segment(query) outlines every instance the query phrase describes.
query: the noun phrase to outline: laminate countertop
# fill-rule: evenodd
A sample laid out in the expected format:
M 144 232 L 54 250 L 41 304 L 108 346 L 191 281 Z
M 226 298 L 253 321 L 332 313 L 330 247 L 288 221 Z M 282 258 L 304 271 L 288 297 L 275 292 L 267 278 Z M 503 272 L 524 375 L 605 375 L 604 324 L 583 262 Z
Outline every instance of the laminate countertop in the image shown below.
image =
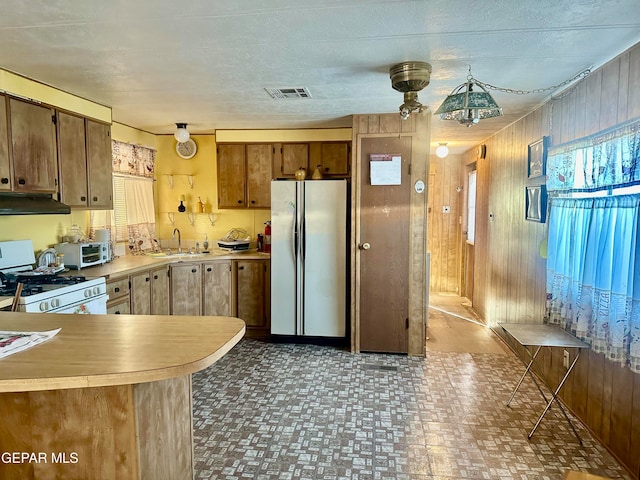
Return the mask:
M 0 392 L 21 392 L 123 385 L 158 381 L 187 375 L 210 366 L 227 353 L 245 334 L 245 322 L 233 317 L 192 316 L 86 315 L 37 314 L 11 312 L 0 312 L 0 330 L 17 331 L 44 331 L 61 328 L 60 332 L 50 340 L 24 351 L 0 359 Z

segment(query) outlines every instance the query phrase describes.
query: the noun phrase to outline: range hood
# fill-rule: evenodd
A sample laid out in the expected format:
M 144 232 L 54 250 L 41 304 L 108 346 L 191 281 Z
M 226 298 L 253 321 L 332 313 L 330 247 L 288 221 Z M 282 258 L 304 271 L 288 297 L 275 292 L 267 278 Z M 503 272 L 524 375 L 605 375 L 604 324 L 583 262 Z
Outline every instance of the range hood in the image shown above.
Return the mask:
M 26 215 L 49 214 L 69 214 L 71 210 L 69 206 L 53 199 L 51 194 L 23 193 L 0 193 L 0 215 Z

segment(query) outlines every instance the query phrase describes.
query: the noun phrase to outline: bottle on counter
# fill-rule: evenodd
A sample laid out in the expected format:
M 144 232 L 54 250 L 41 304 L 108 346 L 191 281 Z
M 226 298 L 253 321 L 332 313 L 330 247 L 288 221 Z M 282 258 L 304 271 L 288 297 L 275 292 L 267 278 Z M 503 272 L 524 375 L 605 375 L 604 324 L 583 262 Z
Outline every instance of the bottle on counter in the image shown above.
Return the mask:
M 203 244 L 203 248 L 205 253 L 207 253 L 209 250 L 209 243 L 207 234 L 206 233 L 204 239 Z
M 258 252 L 263 252 L 264 250 L 264 238 L 262 234 L 258 234 L 257 237 L 257 248 Z

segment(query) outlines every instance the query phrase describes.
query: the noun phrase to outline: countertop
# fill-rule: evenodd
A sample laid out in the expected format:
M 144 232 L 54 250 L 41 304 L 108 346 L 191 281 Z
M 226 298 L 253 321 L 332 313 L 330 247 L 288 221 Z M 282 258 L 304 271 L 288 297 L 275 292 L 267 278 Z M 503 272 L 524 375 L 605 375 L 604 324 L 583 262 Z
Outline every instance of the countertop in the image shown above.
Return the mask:
M 231 253 L 218 249 L 212 249 L 211 253 L 183 256 L 171 255 L 158 257 L 150 255 L 127 255 L 117 258 L 113 261 L 100 266 L 86 268 L 79 270 L 71 270 L 67 273 L 81 275 L 89 277 L 97 277 L 101 276 L 107 278 L 135 273 L 166 264 L 170 264 L 186 262 L 202 262 L 220 260 L 245 260 L 270 259 L 270 254 L 254 251 Z
M 227 353 L 245 334 L 245 322 L 233 317 L 191 316 L 82 315 L 36 314 L 12 312 L 0 312 L 0 330 L 19 331 L 45 331 L 61 327 L 61 331 L 52 339 L 29 349 L 0 359 L 0 392 L 19 392 L 120 385 L 157 381 L 190 374 L 210 366 Z

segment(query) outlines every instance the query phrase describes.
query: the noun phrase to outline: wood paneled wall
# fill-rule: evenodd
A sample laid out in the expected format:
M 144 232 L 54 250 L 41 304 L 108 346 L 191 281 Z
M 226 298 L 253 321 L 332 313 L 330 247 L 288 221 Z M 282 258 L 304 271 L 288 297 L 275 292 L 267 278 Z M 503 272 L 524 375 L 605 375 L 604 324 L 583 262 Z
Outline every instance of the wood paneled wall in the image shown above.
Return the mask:
M 428 186 L 429 190 L 427 216 L 428 230 L 428 250 L 431 259 L 430 266 L 430 292 L 443 292 L 460 293 L 462 268 L 462 220 L 464 204 L 464 196 L 467 192 L 462 188 L 458 192 L 456 187 L 464 187 L 464 170 L 461 155 L 450 155 L 443 159 L 431 154 L 430 158 Z M 449 206 L 449 213 L 442 212 L 445 206 Z
M 640 116 L 640 43 L 632 48 L 601 67 L 571 89 L 487 140 L 487 157 L 477 162 L 478 177 L 473 306 L 493 327 L 498 322 L 542 322 L 545 308 L 545 276 L 546 260 L 540 256 L 540 245 L 546 236 L 548 225 L 524 221 L 524 189 L 527 184 L 527 145 L 548 134 L 556 145 L 589 135 Z M 605 359 L 603 355 L 591 352 L 581 357 L 572 376 L 561 392 L 564 402 L 633 474 L 636 479 L 640 476 L 640 376 Z M 543 357 L 543 374 L 555 380 L 560 378 L 562 371 L 562 350 Z M 463 160 L 468 164 L 474 154 L 468 151 Z

